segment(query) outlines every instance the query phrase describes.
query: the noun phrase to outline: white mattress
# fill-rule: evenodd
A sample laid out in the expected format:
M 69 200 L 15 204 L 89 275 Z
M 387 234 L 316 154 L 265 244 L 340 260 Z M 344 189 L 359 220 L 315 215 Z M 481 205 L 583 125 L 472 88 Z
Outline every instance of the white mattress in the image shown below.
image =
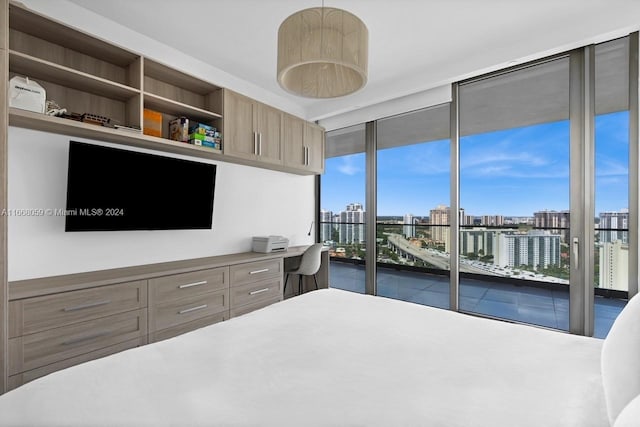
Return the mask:
M 601 340 L 478 318 L 379 297 L 364 296 L 337 290 L 320 290 L 282 302 L 250 314 L 159 343 L 137 348 L 49 375 L 0 397 L 0 425 L 57 426 L 398 426 L 497 427 L 608 426 L 600 372 Z

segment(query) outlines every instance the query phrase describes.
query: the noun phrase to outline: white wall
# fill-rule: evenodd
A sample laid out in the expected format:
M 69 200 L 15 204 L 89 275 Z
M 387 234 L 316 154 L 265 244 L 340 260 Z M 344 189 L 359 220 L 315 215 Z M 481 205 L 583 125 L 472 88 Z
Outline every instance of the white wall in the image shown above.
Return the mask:
M 310 237 L 306 235 L 315 216 L 314 176 L 302 176 L 221 162 L 200 160 L 218 165 L 217 169 L 212 230 L 188 230 L 105 232 L 81 232 L 65 233 L 63 216 L 8 216 L 8 280 L 16 280 L 209 256 L 248 251 L 251 249 L 251 237 L 255 235 L 281 234 L 289 238 L 291 245 L 312 244 L 315 234 L 315 224 Z M 18 128 L 9 127 L 8 182 L 8 209 L 65 208 L 68 156 L 68 143 L 70 139 L 193 160 L 199 159 L 121 146 L 78 138 Z

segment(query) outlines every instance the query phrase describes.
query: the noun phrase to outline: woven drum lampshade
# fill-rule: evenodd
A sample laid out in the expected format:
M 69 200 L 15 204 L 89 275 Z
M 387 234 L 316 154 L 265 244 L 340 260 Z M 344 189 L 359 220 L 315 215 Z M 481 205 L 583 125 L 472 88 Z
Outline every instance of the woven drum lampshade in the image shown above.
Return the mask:
M 278 49 L 277 78 L 280 85 L 287 91 L 296 95 L 313 98 L 332 98 L 347 95 L 361 89 L 367 83 L 368 51 L 368 29 L 358 17 L 344 10 L 327 7 L 317 7 L 298 11 L 284 20 L 279 29 L 278 36 Z

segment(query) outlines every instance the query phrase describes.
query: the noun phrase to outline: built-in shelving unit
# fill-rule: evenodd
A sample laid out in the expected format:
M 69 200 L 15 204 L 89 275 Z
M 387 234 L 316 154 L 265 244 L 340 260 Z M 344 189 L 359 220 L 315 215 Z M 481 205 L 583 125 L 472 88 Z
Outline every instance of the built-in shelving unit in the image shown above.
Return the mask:
M 62 134 L 84 138 L 96 139 L 128 146 L 158 150 L 171 153 L 188 155 L 196 157 L 217 160 L 224 160 L 220 150 L 213 150 L 209 148 L 182 143 L 138 133 L 99 126 L 81 122 L 44 115 L 14 108 L 9 108 L 9 121 L 11 125 L 48 132 Z
M 173 119 L 181 116 L 188 117 L 190 124 L 198 122 L 212 126 L 221 132 L 223 127 L 222 112 L 223 89 L 215 85 L 206 82 L 153 60 L 145 58 L 143 64 L 144 73 L 143 88 L 144 107 L 161 112 L 163 116 L 163 123 L 168 123 Z M 163 125 L 162 136 L 168 139 L 168 125 Z
M 282 112 L 251 99 L 257 124 L 241 123 L 250 130 L 255 126 L 259 127 L 258 147 L 260 155 L 243 155 L 242 144 L 251 145 L 253 140 L 234 140 L 238 126 L 238 117 L 224 117 L 225 99 L 238 96 L 221 87 L 157 61 L 143 56 L 65 25 L 28 9 L 21 4 L 9 2 L 9 43 L 8 48 L 9 78 L 16 76 L 28 77 L 45 88 L 47 100 L 54 101 L 69 113 L 92 114 L 109 118 L 112 124 L 142 129 L 138 132 L 103 126 L 11 108 L 8 115 L 9 125 L 139 147 L 302 174 L 321 173 L 321 169 L 297 165 L 283 161 L 283 145 L 291 142 L 282 138 Z M 201 123 L 215 127 L 222 135 L 222 150 L 169 140 L 169 122 L 178 117 L 187 117 L 190 124 Z M 143 134 L 145 108 L 161 113 L 162 119 L 161 138 Z M 232 134 L 225 135 L 225 122 Z

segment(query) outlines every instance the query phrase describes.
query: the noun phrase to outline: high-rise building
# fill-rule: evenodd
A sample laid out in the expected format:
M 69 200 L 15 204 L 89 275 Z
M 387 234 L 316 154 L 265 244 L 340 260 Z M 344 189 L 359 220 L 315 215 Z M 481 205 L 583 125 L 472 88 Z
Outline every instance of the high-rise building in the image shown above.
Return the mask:
M 497 233 L 497 237 L 498 243 L 495 247 L 494 256 L 494 264 L 504 267 L 518 267 L 524 265 L 531 267 L 536 270 L 553 266 L 560 266 L 560 259 L 561 255 L 560 248 L 560 235 L 547 230 L 531 230 L 526 233 L 504 232 Z
M 561 229 L 559 231 L 564 242 L 569 242 L 570 212 L 567 210 L 561 211 L 547 210 L 534 212 L 534 226 L 538 228 L 553 229 Z
M 415 231 L 415 219 L 413 215 L 411 214 L 405 214 L 403 220 L 403 235 L 407 238 L 413 238 L 416 236 Z
M 600 265 L 599 266 L 599 287 L 601 288 L 628 291 L 628 244 L 624 244 L 621 240 L 616 240 L 612 242 L 605 242 L 600 245 L 599 252 Z
M 488 230 L 485 228 L 474 228 L 472 229 L 464 229 L 460 231 L 460 253 L 464 255 L 472 253 L 479 255 L 494 255 L 494 248 L 496 244 L 496 237 L 500 234 L 494 230 Z
M 430 220 L 429 222 L 432 227 L 430 227 L 432 241 L 440 244 L 444 243 L 445 251 L 449 253 L 449 247 L 450 239 L 449 241 L 450 211 L 450 207 L 439 205 L 434 209 L 430 209 Z M 462 207 L 459 212 L 459 222 L 461 226 L 466 225 L 474 225 L 474 217 L 471 215 L 466 215 L 465 211 Z
M 461 208 L 460 211 L 460 224 L 461 226 L 470 225 L 474 225 L 475 220 L 475 216 L 465 214 L 465 212 L 463 208 Z
M 482 218 L 481 225 L 488 226 L 500 226 L 504 225 L 504 217 L 501 215 L 483 215 Z
M 365 220 L 365 212 L 361 203 L 352 203 L 347 205 L 345 211 L 340 212 L 339 239 L 339 243 L 350 244 L 359 244 L 365 242 L 365 228 L 364 224 Z
M 332 222 L 333 218 L 333 211 L 320 210 L 320 241 L 324 242 L 332 240 L 332 232 L 333 226 Z
M 430 210 L 430 224 L 431 240 L 437 243 L 444 243 L 448 248 L 448 238 L 449 232 L 446 226 L 450 225 L 450 208 L 443 205 L 439 205 L 435 208 Z
M 600 222 L 598 228 L 600 228 L 599 234 L 600 242 L 603 243 L 610 243 L 620 241 L 625 244 L 628 244 L 628 226 L 629 214 L 628 209 L 623 209 L 618 212 L 601 212 L 599 215 Z

